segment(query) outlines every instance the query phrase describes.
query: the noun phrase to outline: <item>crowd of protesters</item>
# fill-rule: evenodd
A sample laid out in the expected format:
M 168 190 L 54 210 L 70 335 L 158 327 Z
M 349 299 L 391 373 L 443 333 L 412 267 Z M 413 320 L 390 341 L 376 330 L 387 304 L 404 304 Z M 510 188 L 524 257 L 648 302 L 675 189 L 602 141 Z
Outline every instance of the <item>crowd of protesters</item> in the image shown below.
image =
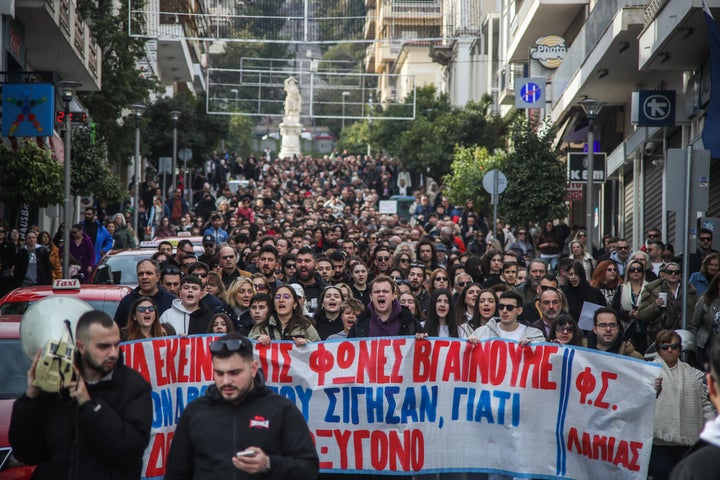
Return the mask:
M 165 201 L 155 179 L 147 178 L 141 185 L 138 226 L 131 225 L 132 210 L 116 212 L 101 206 L 86 208 L 84 221 L 72 226 L 71 247 L 77 274 L 88 279 L 101 256 L 111 249 L 136 247 L 140 241 L 185 235 L 203 236 L 203 254 L 196 255 L 189 240 L 179 242 L 173 255 L 172 245 L 159 242 L 157 254 L 138 265 L 138 275 L 146 271 L 151 278 L 140 283 L 116 317 L 126 339 L 172 334 L 240 332 L 266 345 L 275 340 L 292 340 L 298 345 L 333 338 L 394 335 L 441 336 L 479 340 L 496 337 L 525 342 L 545 341 L 582 346 L 638 358 L 655 342 L 664 382 L 658 381 L 659 409 L 651 468 L 655 479 L 666 478 L 713 413 L 704 394 L 701 370 L 720 326 L 720 255 L 712 249 L 712 231 L 700 229 L 698 250 L 689 257 L 690 279 L 681 279 L 681 262 L 658 229 L 651 229 L 640 249 L 632 253 L 628 240 L 605 234 L 600 245 L 588 245 L 584 228 L 555 219 L 539 219 L 537 224 L 511 226 L 499 220 L 494 229 L 471 199 L 454 205 L 435 181 L 409 174 L 396 159 L 342 154 L 269 161 L 268 157 L 241 158 L 226 153 L 217 154 L 193 175 L 187 189 L 178 178 L 178 186 Z M 24 243 L 3 237 L 11 230 L 0 228 L 1 277 L 10 285 L 40 284 L 62 275 L 58 260 L 64 246 L 45 232 L 28 232 Z M 407 216 L 379 212 L 379 202 L 395 194 L 415 195 Z M 686 362 L 680 360 L 683 337 L 674 332 L 682 327 L 682 308 L 687 309 L 688 328 L 696 337 L 697 349 Z M 229 179 L 244 179 L 244 183 L 231 190 Z M 683 421 L 667 421 L 673 414 Z

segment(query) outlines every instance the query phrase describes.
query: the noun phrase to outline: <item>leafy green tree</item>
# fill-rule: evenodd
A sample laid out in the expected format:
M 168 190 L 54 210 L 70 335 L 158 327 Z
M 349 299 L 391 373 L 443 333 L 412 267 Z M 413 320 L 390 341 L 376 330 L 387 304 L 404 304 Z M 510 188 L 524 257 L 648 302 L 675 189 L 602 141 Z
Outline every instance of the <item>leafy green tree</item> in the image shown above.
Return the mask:
M 103 140 L 93 141 L 91 129 L 86 127 L 72 128 L 71 192 L 73 196 L 93 196 L 98 200 L 113 203 L 120 202 L 124 197 L 124 193 L 120 186 L 120 179 L 110 171 L 107 163 L 108 153 L 107 145 Z
M 0 145 L 0 200 L 12 207 L 17 207 L 24 203 L 33 202 L 40 207 L 45 207 L 63 202 L 63 166 L 53 159 L 49 150 L 40 148 L 34 141 L 23 141 L 15 150 L 4 144 Z
M 503 170 L 508 180 L 508 187 L 500 199 L 499 210 L 502 216 L 511 224 L 526 225 L 530 222 L 534 222 L 565 217 L 569 211 L 565 200 L 567 175 L 564 163 L 559 160 L 559 152 L 552 144 L 556 130 L 551 124 L 530 122 L 522 118 L 518 118 L 511 124 L 510 133 L 511 147 Z
M 358 155 L 365 154 L 367 150 L 367 146 L 370 139 L 368 121 L 359 121 L 343 129 L 336 144 L 337 150 L 341 151 L 346 150 L 351 154 Z
M 424 172 L 435 178 L 440 178 L 450 172 L 451 159 L 456 145 L 466 147 L 477 145 L 486 147 L 490 152 L 501 146 L 505 127 L 500 117 L 491 112 L 491 99 L 486 96 L 479 102 L 470 102 L 463 108 L 452 107 L 446 94 L 438 94 L 433 86 L 416 88 L 416 118 L 411 121 L 385 120 L 374 122 L 371 128 L 371 137 L 372 145 L 400 158 L 404 165 L 411 170 Z M 378 117 L 393 116 L 403 108 L 407 109 L 413 99 L 409 94 L 404 105 L 393 105 L 378 114 Z
M 138 63 L 145 55 L 144 47 L 146 40 L 141 38 L 133 38 L 128 35 L 128 2 L 117 3 L 106 0 L 79 0 L 78 4 L 82 17 L 89 24 L 92 34 L 102 49 L 102 90 L 98 92 L 79 92 L 78 96 L 86 107 L 96 124 L 99 137 L 106 139 L 112 162 L 119 164 L 125 164 L 134 151 L 134 136 L 118 122 L 124 109 L 134 103 L 145 103 L 151 91 L 156 88 L 156 81 L 138 70 Z
M 472 146 L 474 147 L 457 147 L 454 156 L 450 169 L 451 173 L 442 178 L 446 188 L 445 192 L 452 203 L 462 205 L 469 199 L 473 200 L 475 205 L 481 206 L 490 203 L 490 196 L 484 189 L 482 181 L 486 173 L 494 168 L 503 169 L 505 160 L 505 155 L 500 149 L 491 155 L 485 147 Z
M 153 166 L 157 169 L 159 157 L 172 157 L 173 143 L 173 123 L 169 112 L 176 110 L 180 112 L 180 117 L 177 124 L 177 143 L 178 149 L 185 147 L 190 149 L 194 153 L 190 165 L 200 165 L 202 161 L 210 156 L 213 150 L 219 150 L 222 140 L 228 138 L 228 128 L 231 116 L 206 114 L 204 94 L 196 98 L 189 94 L 175 96 L 171 98 L 160 98 L 144 112 L 141 144 L 145 148 L 144 152 Z

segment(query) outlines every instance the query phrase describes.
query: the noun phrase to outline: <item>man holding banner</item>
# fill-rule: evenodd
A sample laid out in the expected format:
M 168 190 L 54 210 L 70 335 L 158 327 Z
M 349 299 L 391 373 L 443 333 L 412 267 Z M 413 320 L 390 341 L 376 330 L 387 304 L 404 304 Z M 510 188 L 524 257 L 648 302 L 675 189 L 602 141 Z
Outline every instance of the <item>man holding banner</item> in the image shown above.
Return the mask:
M 165 480 L 240 479 L 248 478 L 281 480 L 286 479 L 314 480 L 318 475 L 319 459 L 306 422 L 294 403 L 274 393 L 265 385 L 262 373 L 253 357 L 253 346 L 247 338 L 237 333 L 231 333 L 210 344 L 213 368 L 214 384 L 207 389 L 205 394 L 188 405 L 182 415 L 172 441 L 166 468 Z

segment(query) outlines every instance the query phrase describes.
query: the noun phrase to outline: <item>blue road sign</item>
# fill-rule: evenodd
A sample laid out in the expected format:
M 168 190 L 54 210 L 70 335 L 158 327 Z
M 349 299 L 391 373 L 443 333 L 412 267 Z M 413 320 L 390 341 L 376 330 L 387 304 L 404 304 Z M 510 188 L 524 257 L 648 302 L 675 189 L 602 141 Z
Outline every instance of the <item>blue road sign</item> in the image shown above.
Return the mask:
M 515 107 L 520 109 L 531 108 L 544 108 L 546 103 L 546 82 L 544 78 L 515 78 Z

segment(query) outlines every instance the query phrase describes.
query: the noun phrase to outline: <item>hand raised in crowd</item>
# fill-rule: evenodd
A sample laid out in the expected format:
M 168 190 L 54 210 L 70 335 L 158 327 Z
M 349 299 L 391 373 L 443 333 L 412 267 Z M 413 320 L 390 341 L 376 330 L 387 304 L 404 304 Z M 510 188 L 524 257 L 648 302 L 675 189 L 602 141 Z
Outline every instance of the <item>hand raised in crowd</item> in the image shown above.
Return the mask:
M 269 346 L 271 342 L 271 338 L 267 335 L 261 335 L 255 340 L 259 343 L 265 346 Z

